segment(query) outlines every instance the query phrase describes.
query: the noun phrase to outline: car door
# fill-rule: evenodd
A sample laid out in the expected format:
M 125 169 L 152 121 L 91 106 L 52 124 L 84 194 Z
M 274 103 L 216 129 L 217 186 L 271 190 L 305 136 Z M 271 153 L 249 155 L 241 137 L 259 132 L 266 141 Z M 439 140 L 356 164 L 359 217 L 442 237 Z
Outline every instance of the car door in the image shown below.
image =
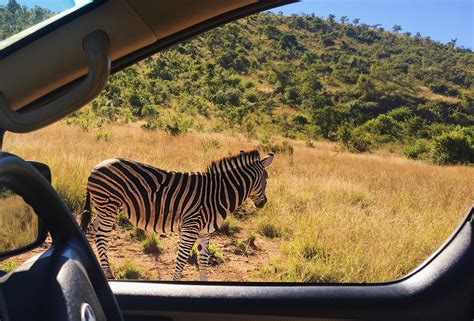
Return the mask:
M 193 1 L 98 0 L 47 25 L 0 49 L 0 127 L 13 132 L 29 132 L 48 125 L 80 108 L 97 96 L 105 86 L 110 75 L 172 45 L 233 20 L 264 10 L 285 4 L 292 1 L 215 0 Z M 474 266 L 473 207 L 463 221 L 448 240 L 427 260 L 407 276 L 391 282 L 372 284 L 337 284 L 251 283 L 225 283 L 125 281 L 110 281 L 109 284 L 118 301 L 126 320 L 471 320 L 473 316 Z

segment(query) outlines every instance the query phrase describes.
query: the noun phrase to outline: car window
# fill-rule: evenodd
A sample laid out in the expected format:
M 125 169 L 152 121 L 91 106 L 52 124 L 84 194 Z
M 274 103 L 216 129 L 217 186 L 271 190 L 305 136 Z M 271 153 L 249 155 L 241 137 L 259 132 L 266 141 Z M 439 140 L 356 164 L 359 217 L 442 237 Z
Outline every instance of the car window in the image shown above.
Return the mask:
M 451 233 L 474 201 L 474 92 L 472 40 L 472 2 L 445 2 L 443 10 L 423 1 L 427 18 L 411 19 L 407 12 L 420 12 L 420 2 L 403 2 L 375 10 L 372 1 L 362 1 L 355 7 L 351 1 L 334 4 L 310 1 L 243 18 L 166 50 L 113 75 L 103 93 L 89 105 L 58 123 L 29 135 L 6 134 L 4 149 L 27 159 L 35 159 L 51 165 L 53 183 L 91 240 L 103 245 L 94 248 L 107 274 L 120 279 L 198 280 L 203 276 L 198 264 L 207 246 L 209 255 L 208 281 L 259 281 L 325 283 L 348 282 L 366 283 L 388 281 L 404 276 L 424 261 Z M 241 202 L 244 188 L 247 199 L 229 215 L 222 206 Z M 437 28 L 425 27 L 428 19 L 438 16 L 440 10 L 444 12 Z M 219 189 L 200 183 L 205 174 Z M 174 272 L 177 264 L 184 267 L 182 274 Z M 207 245 L 205 232 L 214 230 Z M 186 246 L 178 250 L 180 235 Z M 245 165 L 253 167 L 234 173 Z
M 0 51 L 34 34 L 63 18 L 71 14 L 87 5 L 95 1 L 93 0 L 59 0 L 55 1 L 43 0 L 0 0 Z

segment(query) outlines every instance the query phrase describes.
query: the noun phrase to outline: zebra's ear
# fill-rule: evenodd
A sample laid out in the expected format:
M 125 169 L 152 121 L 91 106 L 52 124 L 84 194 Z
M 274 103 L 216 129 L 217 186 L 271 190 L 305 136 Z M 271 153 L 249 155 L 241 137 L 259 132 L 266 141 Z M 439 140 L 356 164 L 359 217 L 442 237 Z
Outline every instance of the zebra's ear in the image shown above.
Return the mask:
M 268 167 L 272 164 L 274 157 L 274 153 L 270 152 L 272 153 L 270 153 L 262 159 L 261 158 L 261 162 L 264 167 Z

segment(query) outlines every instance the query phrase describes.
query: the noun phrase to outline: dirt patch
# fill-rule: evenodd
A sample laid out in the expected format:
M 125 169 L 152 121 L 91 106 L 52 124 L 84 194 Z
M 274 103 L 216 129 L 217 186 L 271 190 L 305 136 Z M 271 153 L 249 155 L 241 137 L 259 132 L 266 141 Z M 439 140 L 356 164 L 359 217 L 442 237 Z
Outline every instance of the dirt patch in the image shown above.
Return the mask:
M 279 251 L 279 239 L 269 239 L 256 233 L 256 226 L 251 218 L 238 221 L 239 230 L 230 236 L 213 233 L 210 243 L 215 245 L 222 254 L 225 262 L 209 267 L 209 281 L 256 281 L 258 270 L 267 264 L 271 256 L 276 255 Z M 139 241 L 131 237 L 128 230 L 117 224 L 110 238 L 109 247 L 109 258 L 113 267 L 120 266 L 126 262 L 130 262 L 138 266 L 140 270 L 141 278 L 157 280 L 171 280 L 175 266 L 175 261 L 178 248 L 178 235 L 160 235 L 159 240 L 162 251 L 158 254 L 145 254 Z M 14 261 L 20 264 L 29 258 L 46 250 L 50 246 L 49 238 L 44 245 L 30 252 L 14 257 Z M 183 280 L 195 281 L 200 279 L 197 265 L 188 264 L 183 273 Z M 252 233 L 256 234 L 255 245 L 249 244 L 248 237 Z

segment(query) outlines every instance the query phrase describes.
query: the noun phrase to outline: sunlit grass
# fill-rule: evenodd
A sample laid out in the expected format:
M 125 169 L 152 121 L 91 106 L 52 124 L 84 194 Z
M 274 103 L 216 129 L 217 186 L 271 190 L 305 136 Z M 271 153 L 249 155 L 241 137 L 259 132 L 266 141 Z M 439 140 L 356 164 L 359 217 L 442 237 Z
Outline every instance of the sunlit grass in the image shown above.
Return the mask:
M 323 282 L 371 282 L 389 280 L 399 277 L 413 269 L 432 253 L 450 234 L 474 201 L 474 167 L 462 166 L 438 166 L 419 161 L 407 160 L 389 153 L 355 154 L 338 151 L 333 143 L 314 142 L 314 147 L 308 147 L 304 142 L 290 141 L 294 149 L 293 154 L 277 154 L 273 165 L 269 169 L 267 196 L 269 201 L 263 209 L 247 214 L 248 205 L 236 216 L 238 228 L 240 220 L 250 220 L 259 238 L 269 238 L 280 243 L 278 250 L 253 278 L 257 280 Z M 178 171 L 203 171 L 211 161 L 258 146 L 260 141 L 251 141 L 238 135 L 219 133 L 193 133 L 180 137 L 172 137 L 161 132 L 146 132 L 135 126 L 107 126 L 104 130 L 109 133 L 107 141 L 96 139 L 95 131 L 84 132 L 80 128 L 60 123 L 28 135 L 6 135 L 5 149 L 27 159 L 42 161 L 51 165 L 54 185 L 74 211 L 79 212 L 83 203 L 87 176 L 95 164 L 104 159 L 114 157 L 125 157 L 154 165 L 161 168 Z M 203 148 L 203 142 L 213 141 L 209 148 Z

